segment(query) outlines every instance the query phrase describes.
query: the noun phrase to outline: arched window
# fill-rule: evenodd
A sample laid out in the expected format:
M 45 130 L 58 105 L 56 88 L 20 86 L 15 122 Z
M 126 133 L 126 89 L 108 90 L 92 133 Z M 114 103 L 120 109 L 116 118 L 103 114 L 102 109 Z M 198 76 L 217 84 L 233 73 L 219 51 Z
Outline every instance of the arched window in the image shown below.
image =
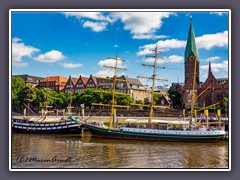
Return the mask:
M 205 102 L 206 102 L 205 105 L 206 106 L 208 106 L 212 104 L 212 97 L 210 93 L 208 94 L 207 94 Z

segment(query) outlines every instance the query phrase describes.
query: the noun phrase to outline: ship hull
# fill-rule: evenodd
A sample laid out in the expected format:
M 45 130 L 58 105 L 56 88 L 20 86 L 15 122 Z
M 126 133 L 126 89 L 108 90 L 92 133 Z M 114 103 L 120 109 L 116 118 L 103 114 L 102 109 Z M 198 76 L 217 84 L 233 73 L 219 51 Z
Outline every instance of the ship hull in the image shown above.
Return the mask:
M 165 141 L 186 142 L 217 142 L 222 139 L 223 139 L 224 135 L 222 134 L 199 135 L 194 134 L 182 134 L 178 133 L 181 131 L 176 131 L 177 134 L 173 134 L 173 130 L 171 134 L 146 133 L 142 132 L 141 133 L 137 132 L 127 132 L 123 131 L 123 129 L 112 130 L 94 126 L 90 125 L 85 125 L 86 128 L 91 132 L 92 136 L 93 137 L 111 139 L 131 140 L 135 140 L 160 141 Z
M 79 134 L 81 132 L 82 128 L 78 127 L 76 128 L 68 128 L 64 129 L 52 130 L 32 130 L 26 129 L 12 128 L 12 131 L 15 133 L 21 133 L 36 134 Z
M 71 121 L 56 123 L 51 124 L 43 123 L 30 123 L 23 120 L 17 120 L 15 119 L 12 123 L 12 131 L 15 133 L 20 133 L 39 134 L 76 134 L 80 133 L 83 128 L 83 125 L 79 123 Z

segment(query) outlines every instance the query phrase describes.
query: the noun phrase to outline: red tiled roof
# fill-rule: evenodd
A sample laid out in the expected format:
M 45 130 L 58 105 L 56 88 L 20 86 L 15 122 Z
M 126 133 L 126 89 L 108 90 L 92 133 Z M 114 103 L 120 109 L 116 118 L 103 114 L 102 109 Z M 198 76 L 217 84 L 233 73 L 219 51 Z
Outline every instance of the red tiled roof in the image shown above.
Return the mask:
M 59 86 L 59 91 L 62 91 L 64 88 L 64 86 Z
M 47 77 L 42 80 L 41 81 L 41 82 L 45 82 L 50 81 L 48 82 L 52 81 L 51 82 L 55 81 L 57 83 L 54 85 L 61 85 L 61 83 L 66 83 L 68 80 L 69 79 L 64 76 L 50 76 L 48 77 Z
M 85 77 L 80 76 L 82 77 L 81 78 L 84 84 L 86 84 L 89 78 Z
M 76 82 L 77 84 L 78 78 L 76 78 L 72 77 L 72 80 L 75 86 Z
M 95 84 L 97 85 L 97 77 L 92 76 L 92 78 Z

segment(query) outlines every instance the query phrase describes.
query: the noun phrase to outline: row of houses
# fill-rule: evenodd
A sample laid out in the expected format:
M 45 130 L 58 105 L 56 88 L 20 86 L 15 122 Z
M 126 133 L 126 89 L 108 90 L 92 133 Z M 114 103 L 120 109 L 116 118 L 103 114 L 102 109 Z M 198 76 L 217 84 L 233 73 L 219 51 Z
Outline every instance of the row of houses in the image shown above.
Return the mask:
M 76 93 L 80 92 L 84 92 L 85 89 L 90 88 L 94 88 L 109 89 L 113 88 L 113 78 L 106 77 L 108 78 L 97 77 L 90 75 L 90 77 L 85 77 L 80 75 L 79 78 L 77 78 L 70 76 L 68 78 L 64 76 L 49 76 L 45 78 L 27 75 L 16 75 L 18 76 L 24 79 L 24 80 L 26 84 L 30 84 L 35 87 L 39 89 L 48 88 L 57 92 L 66 92 L 64 93 L 72 92 Z M 124 76 L 122 76 L 117 78 L 116 85 L 116 91 L 128 94 L 135 100 L 133 101 L 140 100 L 144 101 L 145 98 L 149 97 L 148 88 L 143 85 L 140 80 L 136 78 L 132 78 Z
M 45 78 L 35 76 L 25 75 L 15 75 L 22 78 L 25 82 L 25 83 L 33 86 L 39 89 L 48 88 L 57 92 L 63 92 L 67 93 L 71 92 L 75 93 L 84 92 L 85 89 L 90 88 L 99 88 L 107 90 L 113 88 L 113 78 L 109 77 L 105 78 L 92 76 L 86 77 L 80 75 L 79 78 L 77 78 L 70 76 L 68 78 L 64 76 L 49 76 Z M 125 76 L 121 76 L 116 78 L 116 91 L 128 94 L 132 97 L 135 102 L 138 100 L 144 101 L 146 98 L 150 98 L 149 89 L 148 87 L 143 85 L 140 80 L 136 78 L 132 78 Z M 169 106 L 169 108 L 171 104 L 171 100 L 165 93 L 162 98 L 160 98 L 157 104 L 162 105 Z

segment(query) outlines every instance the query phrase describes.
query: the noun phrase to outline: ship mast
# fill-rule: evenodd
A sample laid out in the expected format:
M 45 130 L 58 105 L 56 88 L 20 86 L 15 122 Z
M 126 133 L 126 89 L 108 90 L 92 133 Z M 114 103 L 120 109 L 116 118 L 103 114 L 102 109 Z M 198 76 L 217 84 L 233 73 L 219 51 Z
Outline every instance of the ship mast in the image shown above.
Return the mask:
M 113 127 L 114 116 L 115 106 L 115 96 L 116 86 L 115 88 L 116 84 L 117 73 L 118 63 L 118 55 L 117 53 L 115 60 L 114 74 L 113 79 L 113 84 L 112 95 L 111 110 L 110 126 L 110 129 L 114 128 Z
M 114 73 L 113 78 L 102 78 L 100 79 L 105 79 L 109 80 L 112 79 L 113 81 L 113 87 L 111 92 L 112 96 L 111 104 L 104 104 L 92 103 L 92 105 L 105 106 L 110 106 L 111 108 L 110 126 L 110 129 L 113 129 L 114 127 L 114 120 L 116 116 L 116 109 L 114 108 L 118 107 L 129 108 L 129 106 L 119 105 L 115 104 L 115 94 L 127 94 L 125 93 L 116 92 L 116 82 L 118 81 L 122 81 L 126 82 L 126 80 L 118 79 L 117 76 L 117 71 L 120 70 L 126 70 L 126 68 L 124 67 L 119 67 L 118 63 L 120 62 L 118 61 L 126 61 L 118 57 L 118 53 L 115 58 L 111 58 L 109 57 L 106 59 L 110 59 L 115 61 L 115 66 L 103 65 L 104 68 L 107 68 L 114 69 Z M 104 92 L 107 93 L 109 92 Z
M 116 87 L 117 75 L 117 70 L 126 70 L 126 68 L 122 68 L 118 67 L 118 62 L 121 61 L 126 61 L 122 59 L 121 60 L 118 56 L 118 53 L 117 53 L 115 58 L 109 58 L 107 59 L 111 59 L 115 60 L 115 66 L 110 66 L 104 65 L 103 67 L 107 68 L 111 68 L 114 69 L 113 84 L 112 94 L 111 109 L 110 125 L 110 129 L 113 129 L 114 121 L 114 116 L 116 115 L 115 110 L 116 112 L 115 107 L 116 107 L 115 102 Z
M 46 88 L 46 92 L 45 105 L 45 112 L 47 112 L 48 104 L 48 97 L 49 83 L 49 74 L 47 74 L 47 79 Z
M 159 58 L 163 59 L 162 57 L 158 57 L 158 53 L 160 53 L 160 51 L 158 51 L 157 46 L 156 44 L 156 48 L 152 50 L 149 50 L 154 52 L 154 56 L 147 56 L 150 57 L 154 58 L 154 64 L 152 65 L 146 64 L 142 64 L 143 66 L 152 67 L 153 67 L 153 72 L 152 77 L 137 76 L 139 77 L 137 78 L 141 78 L 150 79 L 152 80 L 152 82 L 151 97 L 149 107 L 150 109 L 149 114 L 148 127 L 152 126 L 151 125 L 153 112 L 153 108 L 158 106 L 154 106 L 154 94 L 155 94 L 154 90 L 155 86 L 155 82 L 156 80 L 167 81 L 167 79 L 163 78 L 157 78 L 156 75 L 157 77 L 156 70 L 157 68 L 161 69 L 165 69 L 165 67 L 163 66 L 157 66 L 157 59 Z
M 27 117 L 29 117 L 29 115 L 30 103 L 31 99 L 30 98 L 30 87 L 28 90 L 28 98 L 26 99 L 27 101 Z
M 193 81 L 193 87 L 192 92 L 191 107 L 190 114 L 189 127 L 191 130 L 192 126 L 192 121 L 194 108 L 195 102 L 195 92 L 196 78 L 197 61 L 196 57 L 195 59 L 194 57 L 194 66 Z
M 47 72 L 47 76 L 46 89 L 46 97 L 44 99 L 44 106 L 42 106 L 45 110 L 45 111 L 46 116 L 48 112 L 48 108 L 52 107 L 53 106 L 48 106 L 48 102 L 49 90 L 49 75 Z
M 72 88 L 73 84 L 72 81 L 72 77 L 70 76 L 69 80 L 70 78 L 70 92 L 68 93 L 69 97 L 69 101 L 67 109 L 67 114 L 70 115 L 75 113 L 72 113 L 71 109 L 75 107 L 72 107 L 72 93 L 73 95 Z

